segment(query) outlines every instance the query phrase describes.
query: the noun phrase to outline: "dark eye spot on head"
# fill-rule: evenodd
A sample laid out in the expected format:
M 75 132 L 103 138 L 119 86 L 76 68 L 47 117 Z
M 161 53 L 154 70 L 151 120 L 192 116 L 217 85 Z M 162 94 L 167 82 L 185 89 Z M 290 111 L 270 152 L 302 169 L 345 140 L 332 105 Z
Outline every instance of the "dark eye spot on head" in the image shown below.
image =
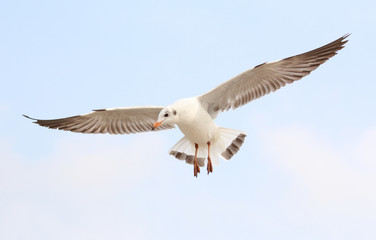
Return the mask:
M 169 115 L 170 114 L 166 113 L 165 112 L 164 117 L 168 117 Z
M 173 114 L 176 115 L 177 114 L 176 110 L 173 110 Z

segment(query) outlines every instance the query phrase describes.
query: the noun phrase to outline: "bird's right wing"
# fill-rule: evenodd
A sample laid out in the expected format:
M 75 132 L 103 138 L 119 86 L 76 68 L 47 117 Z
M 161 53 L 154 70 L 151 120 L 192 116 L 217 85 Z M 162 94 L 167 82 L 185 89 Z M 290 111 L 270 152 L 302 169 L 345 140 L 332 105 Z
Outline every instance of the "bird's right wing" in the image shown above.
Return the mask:
M 343 48 L 347 40 L 345 40 L 349 35 L 344 36 L 328 44 L 314 50 L 287 58 L 283 59 L 279 61 L 261 64 L 251 69 L 246 71 L 224 83 L 206 94 L 199 96 L 200 102 L 213 118 L 220 112 L 231 109 L 230 108 L 234 109 L 262 96 L 274 91 L 288 84 L 298 80 L 307 75 L 336 54 L 336 52 Z
M 24 116 L 35 121 L 38 125 L 50 128 L 83 133 L 93 133 L 126 134 L 151 131 L 153 124 L 157 121 L 159 112 L 161 111 L 163 107 L 147 106 L 143 107 L 116 108 L 95 110 L 92 112 L 87 114 L 58 119 L 46 120 L 42 120 L 29 117 L 25 115 Z M 168 124 L 163 124 L 155 130 L 162 130 L 174 128 L 174 125 Z

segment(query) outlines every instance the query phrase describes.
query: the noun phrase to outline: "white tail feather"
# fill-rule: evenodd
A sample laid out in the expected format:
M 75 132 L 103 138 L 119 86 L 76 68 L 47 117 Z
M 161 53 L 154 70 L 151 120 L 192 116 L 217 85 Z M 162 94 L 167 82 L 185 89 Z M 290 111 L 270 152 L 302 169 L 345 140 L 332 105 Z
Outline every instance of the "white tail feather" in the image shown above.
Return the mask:
M 219 159 L 222 158 L 228 161 L 232 156 L 236 154 L 243 143 L 246 136 L 244 132 L 237 130 L 219 127 L 219 133 L 218 137 L 212 140 L 210 146 L 210 155 L 213 165 L 219 165 Z M 194 157 L 195 153 L 195 143 L 190 142 L 186 137 L 182 137 L 169 151 L 169 154 L 174 156 L 180 160 L 185 160 L 189 164 L 193 164 Z M 208 154 L 208 145 L 206 144 L 204 145 L 199 145 L 197 155 L 198 164 L 201 166 L 205 166 L 207 160 Z

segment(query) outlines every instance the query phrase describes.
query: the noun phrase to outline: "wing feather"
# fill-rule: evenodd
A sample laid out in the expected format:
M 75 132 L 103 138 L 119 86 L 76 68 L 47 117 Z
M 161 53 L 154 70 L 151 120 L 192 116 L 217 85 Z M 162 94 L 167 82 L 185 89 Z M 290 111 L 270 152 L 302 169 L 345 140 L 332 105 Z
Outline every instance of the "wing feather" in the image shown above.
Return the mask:
M 116 134 L 126 134 L 151 131 L 152 124 L 157 121 L 159 112 L 161 111 L 163 107 L 146 106 L 146 107 L 115 108 L 109 109 L 94 110 L 94 111 L 87 114 L 58 119 L 44 120 L 32 118 L 25 115 L 24 116 L 35 121 L 38 125 L 50 128 L 83 133 L 98 133 L 105 134 L 103 133 Z M 162 130 L 174 128 L 174 126 L 169 124 L 163 124 L 155 130 Z
M 283 59 L 279 61 L 268 63 L 264 63 L 242 73 L 219 86 L 206 94 L 199 96 L 199 100 L 213 118 L 220 112 L 231 109 L 235 109 L 253 100 L 275 91 L 288 84 L 298 80 L 309 74 L 314 70 L 333 56 L 340 50 L 348 40 L 344 40 L 350 35 L 348 34 L 326 45 L 308 52 Z

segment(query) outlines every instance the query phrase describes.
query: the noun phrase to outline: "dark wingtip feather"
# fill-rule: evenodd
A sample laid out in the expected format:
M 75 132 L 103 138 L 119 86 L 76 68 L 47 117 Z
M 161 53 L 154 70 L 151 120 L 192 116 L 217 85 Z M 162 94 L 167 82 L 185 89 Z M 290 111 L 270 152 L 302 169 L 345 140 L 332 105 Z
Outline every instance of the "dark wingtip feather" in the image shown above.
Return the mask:
M 350 39 L 346 39 L 352 34 L 350 33 L 348 33 L 346 34 L 340 38 L 342 43 L 342 47 L 344 47 L 344 43 L 345 45 L 349 40 Z
M 36 121 L 37 121 L 39 120 L 28 116 L 24 114 L 21 115 L 29 119 Z M 36 123 L 35 121 L 34 123 Z
M 341 40 L 342 44 L 342 47 L 345 47 L 343 45 L 347 43 L 349 40 L 347 39 L 351 34 L 352 33 L 348 33 L 344 35 L 338 40 Z
M 344 35 L 343 36 L 342 38 L 344 39 L 350 36 L 351 34 L 352 33 L 348 33 Z

